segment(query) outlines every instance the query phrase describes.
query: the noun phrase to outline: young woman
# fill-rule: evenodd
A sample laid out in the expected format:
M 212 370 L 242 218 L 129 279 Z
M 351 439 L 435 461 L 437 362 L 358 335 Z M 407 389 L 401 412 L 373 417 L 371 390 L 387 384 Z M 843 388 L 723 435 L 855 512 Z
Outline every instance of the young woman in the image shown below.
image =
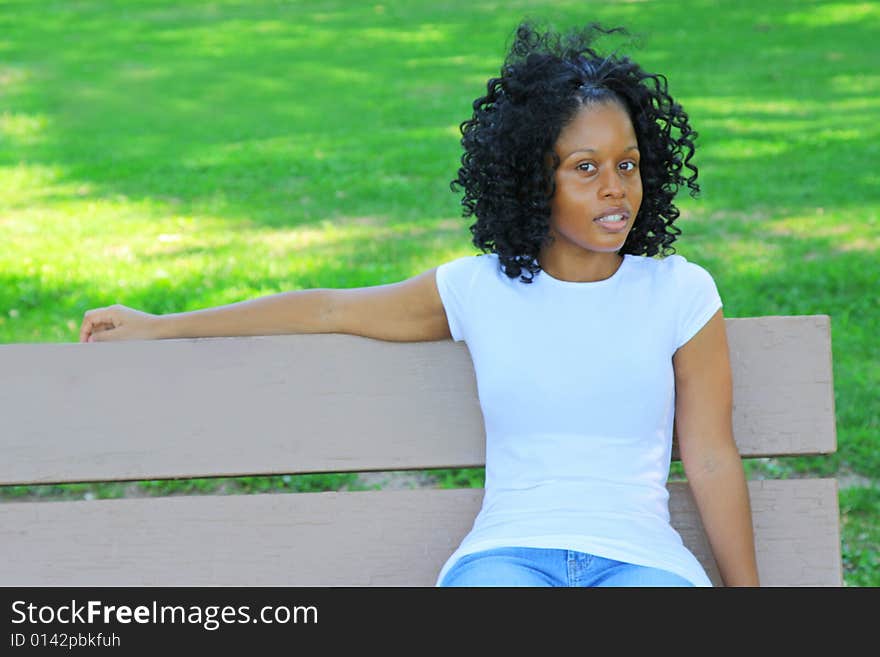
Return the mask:
M 743 468 L 732 434 L 732 383 L 721 300 L 711 274 L 669 247 L 681 232 L 673 223 L 680 214 L 672 201 L 682 185 L 697 194 L 693 133 L 687 115 L 669 94 L 664 76 L 646 72 L 626 55 L 600 55 L 593 47 L 595 36 L 611 32 L 596 26 L 561 33 L 521 24 L 498 77 L 489 80 L 486 93 L 473 103 L 473 116 L 461 125 L 464 154 L 453 189 L 463 189 L 464 215 L 477 217 L 470 229 L 481 254 L 459 258 L 395 284 L 361 288 L 299 290 L 187 313 L 154 315 L 118 305 L 85 312 L 80 342 L 301 333 L 346 333 L 393 341 L 464 340 L 473 359 L 486 430 L 486 474 L 484 502 L 471 530 L 437 575 L 439 586 L 710 586 L 706 573 L 669 522 L 667 485 L 674 424 L 682 462 L 721 576 L 725 585 L 758 586 L 750 508 Z

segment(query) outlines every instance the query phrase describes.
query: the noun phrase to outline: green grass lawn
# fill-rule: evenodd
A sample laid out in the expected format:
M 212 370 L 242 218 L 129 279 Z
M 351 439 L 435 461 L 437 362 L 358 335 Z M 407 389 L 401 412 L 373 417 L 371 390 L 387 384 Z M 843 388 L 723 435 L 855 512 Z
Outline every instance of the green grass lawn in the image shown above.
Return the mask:
M 697 157 L 703 193 L 698 200 L 682 197 L 678 252 L 713 272 L 728 316 L 830 314 L 839 450 L 833 457 L 761 460 L 749 465 L 749 476 L 839 476 L 845 577 L 849 586 L 880 586 L 880 411 L 879 303 L 880 187 L 880 5 L 868 2 L 755 1 L 737 2 L 491 2 L 215 1 L 156 0 L 52 2 L 0 1 L 0 343 L 76 341 L 83 312 L 117 302 L 157 314 L 197 309 L 291 289 L 364 286 L 397 281 L 474 250 L 457 196 L 448 190 L 460 156 L 457 127 L 498 69 L 514 27 L 526 15 L 563 26 L 592 21 L 624 25 L 643 37 L 635 57 L 648 69 L 665 73 L 700 135 Z M 221 491 L 306 490 L 358 485 L 352 477 L 275 477 L 0 489 L 1 496 L 79 497 Z M 482 485 L 481 470 L 435 472 L 439 485 Z

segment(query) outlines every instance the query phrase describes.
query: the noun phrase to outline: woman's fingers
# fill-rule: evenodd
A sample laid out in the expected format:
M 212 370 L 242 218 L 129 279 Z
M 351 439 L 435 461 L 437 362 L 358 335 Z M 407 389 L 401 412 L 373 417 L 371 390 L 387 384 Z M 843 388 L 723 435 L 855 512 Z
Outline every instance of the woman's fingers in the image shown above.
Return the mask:
M 108 337 L 105 333 L 116 329 L 115 324 L 105 322 L 92 325 L 91 335 L 87 336 L 87 341 L 97 342 Z
M 100 339 L 95 337 L 96 334 L 116 328 L 119 321 L 114 310 L 107 308 L 101 308 L 92 310 L 85 313 L 80 332 L 80 342 L 87 342 L 91 337 L 95 342 Z
M 111 307 L 92 310 L 85 312 L 80 332 L 80 342 L 94 342 L 118 340 L 153 339 L 157 337 L 154 328 L 156 315 L 133 309 L 122 305 L 117 304 Z

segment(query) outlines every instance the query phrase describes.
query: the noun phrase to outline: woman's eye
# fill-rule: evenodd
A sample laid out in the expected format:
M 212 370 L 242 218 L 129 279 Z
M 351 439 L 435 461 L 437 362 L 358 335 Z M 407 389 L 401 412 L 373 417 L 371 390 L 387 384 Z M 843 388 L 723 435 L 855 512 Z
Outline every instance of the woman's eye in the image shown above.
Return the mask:
M 582 163 L 577 166 L 578 170 L 580 170 L 586 172 L 590 172 L 588 168 L 591 167 L 595 170 L 595 165 L 592 165 L 594 164 L 587 162 L 583 162 L 585 163 Z
M 631 171 L 635 170 L 637 166 L 636 163 L 631 161 L 627 161 L 622 163 L 621 166 L 622 168 L 623 166 L 625 171 Z

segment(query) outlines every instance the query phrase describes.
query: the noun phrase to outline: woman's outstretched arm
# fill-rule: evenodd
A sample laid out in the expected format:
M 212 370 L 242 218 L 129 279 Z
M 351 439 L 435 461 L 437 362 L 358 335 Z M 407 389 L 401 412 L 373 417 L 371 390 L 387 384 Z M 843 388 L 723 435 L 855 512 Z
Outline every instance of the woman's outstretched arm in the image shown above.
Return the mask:
M 732 423 L 732 380 L 728 346 L 723 314 L 720 308 L 701 330 L 675 353 L 673 360 L 676 390 L 675 425 L 680 457 L 704 527 L 723 581 L 726 586 L 759 586 L 750 503 L 742 462 L 733 436 Z
M 431 341 L 451 338 L 444 308 L 436 285 L 435 268 L 398 283 L 368 287 L 344 289 L 329 289 L 321 288 L 284 292 L 222 306 L 166 315 L 154 315 L 119 305 L 90 310 L 85 313 L 80 330 L 80 342 L 264 335 L 308 333 L 345 333 L 392 341 Z

